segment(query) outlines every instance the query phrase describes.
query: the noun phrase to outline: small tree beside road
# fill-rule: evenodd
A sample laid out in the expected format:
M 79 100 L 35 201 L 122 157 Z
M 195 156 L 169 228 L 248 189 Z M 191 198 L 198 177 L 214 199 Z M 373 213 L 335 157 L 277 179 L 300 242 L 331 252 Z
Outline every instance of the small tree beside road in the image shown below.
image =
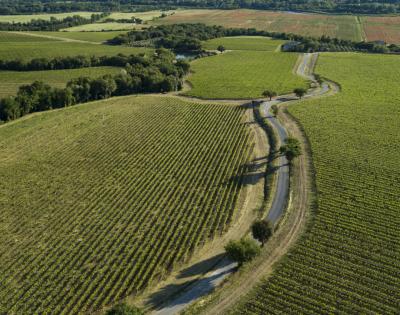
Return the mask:
M 218 51 L 222 53 L 223 52 L 226 50 L 224 46 L 223 45 L 219 45 L 217 48 Z
M 268 97 L 271 102 L 272 98 L 273 97 L 277 96 L 277 93 L 275 91 L 269 90 L 265 90 L 262 94 L 262 96 L 267 97 Z
M 293 91 L 297 97 L 301 99 L 306 93 L 306 89 L 302 88 L 297 88 L 293 90 Z
M 286 139 L 286 144 L 282 146 L 281 146 L 279 150 L 281 154 L 285 154 L 286 158 L 290 162 L 295 158 L 301 155 L 303 153 L 302 152 L 299 140 L 295 138 L 290 137 Z
M 253 237 L 260 242 L 261 242 L 261 246 L 263 247 L 266 241 L 271 237 L 273 230 L 272 226 L 268 221 L 264 220 L 258 220 L 253 223 L 251 228 Z
M 229 258 L 230 258 L 238 263 L 239 267 L 243 265 L 243 263 L 250 261 L 260 253 L 260 248 L 254 240 L 246 238 L 243 238 L 238 241 L 234 241 L 232 240 L 225 246 L 225 250 Z

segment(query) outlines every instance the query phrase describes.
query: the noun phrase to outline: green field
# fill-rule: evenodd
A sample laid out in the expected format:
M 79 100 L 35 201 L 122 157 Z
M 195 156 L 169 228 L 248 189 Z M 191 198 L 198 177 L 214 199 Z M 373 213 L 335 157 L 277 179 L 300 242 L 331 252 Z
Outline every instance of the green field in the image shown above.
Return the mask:
M 290 112 L 300 120 L 311 143 L 316 173 L 316 181 L 318 192 L 318 208 L 314 215 L 313 221 L 305 235 L 286 259 L 276 270 L 271 278 L 264 282 L 248 297 L 243 305 L 232 310 L 232 314 L 397 314 L 400 308 L 400 289 L 399 272 L 400 250 L 400 167 L 399 163 L 400 141 L 400 93 L 398 86 L 400 75 L 400 56 L 338 54 L 321 54 L 316 72 L 341 84 L 342 91 L 336 96 L 307 101 L 290 107 Z
M 292 72 L 299 54 L 257 51 L 232 51 L 220 55 L 194 60 L 191 67 L 193 74 L 188 78 L 193 88 L 185 94 L 201 98 L 220 99 L 228 98 L 233 99 L 237 98 L 241 99 L 261 97 L 262 92 L 267 89 L 275 90 L 279 95 L 290 92 L 297 87 L 306 87 L 307 83 Z
M 55 41 L 56 39 L 47 38 L 41 37 L 35 37 L 28 35 L 23 34 L 21 33 L 1 32 L 0 33 L 0 43 L 5 43 L 22 42 L 26 43 L 27 42 L 36 42 L 51 41 Z M 37 44 L 40 45 L 40 43 Z
M 96 78 L 106 74 L 110 74 L 114 75 L 122 71 L 118 68 L 110 67 L 93 67 L 91 68 L 61 70 L 39 71 L 29 71 L 25 72 L 17 71 L 0 71 L 0 98 L 11 95 L 15 95 L 20 85 L 26 84 L 30 84 L 37 80 L 48 84 L 52 86 L 61 88 L 65 87 L 66 83 L 72 79 L 82 76 L 86 76 Z
M 123 31 L 112 31 L 108 32 L 29 32 L 31 33 L 41 35 L 54 37 L 62 39 L 68 39 L 85 41 L 94 42 L 103 42 L 109 39 L 111 39 L 121 34 L 125 34 L 127 32 Z
M 85 43 L 54 41 L 40 42 L 41 43 L 31 42 L 17 42 L 3 43 L 0 47 L 0 59 L 7 60 L 17 59 L 28 60 L 35 58 L 51 58 L 61 56 L 68 56 L 85 55 L 90 56 L 95 55 L 99 56 L 104 55 L 115 55 L 119 53 L 128 54 L 135 54 L 141 52 L 152 51 L 145 48 L 137 48 L 122 46 L 115 46 L 101 45 Z
M 0 127 L 0 239 L 0 279 L 0 310 L 17 314 L 49 313 L 82 313 L 119 300 L 126 295 L 138 292 L 188 256 L 198 245 L 227 228 L 235 211 L 240 179 L 252 148 L 252 140 L 243 121 L 244 109 L 235 105 L 197 104 L 166 96 L 131 96 L 111 99 L 33 115 Z
M 28 22 L 34 19 L 50 20 L 51 17 L 54 17 L 58 19 L 62 19 L 70 16 L 77 15 L 87 18 L 90 18 L 92 14 L 100 13 L 98 12 L 85 12 L 81 11 L 79 12 L 55 13 L 44 14 L 22 15 L 0 15 L 0 22 L 7 22 L 11 23 L 13 22 L 17 23 L 19 22 L 23 23 L 24 22 Z
M 273 51 L 279 49 L 279 45 L 283 44 L 286 41 L 276 40 L 272 40 L 268 38 L 264 37 L 256 36 L 239 36 L 237 37 L 232 37 L 216 38 L 205 42 L 203 46 L 206 49 L 212 50 L 216 50 L 220 45 L 224 46 L 226 50 L 242 50 L 265 51 Z
M 144 26 L 140 24 L 124 23 L 112 22 L 108 22 L 106 23 L 94 23 L 81 25 L 63 29 L 60 31 L 75 32 L 92 32 L 111 31 L 126 30 L 130 30 L 143 27 Z

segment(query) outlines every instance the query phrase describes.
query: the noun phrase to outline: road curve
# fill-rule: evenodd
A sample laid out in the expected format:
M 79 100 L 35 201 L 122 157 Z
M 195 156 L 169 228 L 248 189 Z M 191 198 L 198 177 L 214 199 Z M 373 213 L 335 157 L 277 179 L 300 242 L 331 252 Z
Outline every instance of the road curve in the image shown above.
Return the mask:
M 151 313 L 157 315 L 172 315 L 177 314 L 196 300 L 208 294 L 224 281 L 224 279 L 234 272 L 238 265 L 227 258 L 223 258 L 207 273 L 202 278 L 191 285 L 181 294 L 167 302 L 158 309 Z M 276 173 L 277 177 L 276 189 L 270 210 L 267 215 L 267 219 L 276 224 L 284 213 L 287 205 L 289 194 L 289 169 L 288 162 L 285 156 L 279 156 L 276 163 L 277 169 Z M 262 116 L 268 119 L 270 123 L 276 131 L 276 135 L 280 143 L 284 144 L 288 136 L 288 132 L 278 119 L 274 117 L 270 114 L 270 109 L 272 105 L 276 105 L 297 100 L 299 99 L 292 95 L 283 95 L 271 101 L 263 101 L 260 106 Z M 298 67 L 296 73 L 301 76 L 316 83 L 312 72 L 318 54 L 304 54 Z M 330 87 L 326 82 L 320 86 L 309 90 L 303 98 L 309 98 L 323 95 L 330 91 Z

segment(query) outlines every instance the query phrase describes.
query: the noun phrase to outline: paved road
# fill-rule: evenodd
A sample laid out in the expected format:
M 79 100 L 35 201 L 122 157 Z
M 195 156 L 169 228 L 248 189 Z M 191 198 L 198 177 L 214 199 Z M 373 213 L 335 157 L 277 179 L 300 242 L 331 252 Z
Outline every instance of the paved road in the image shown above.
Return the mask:
M 216 264 L 214 268 L 210 271 L 201 279 L 188 286 L 187 290 L 162 306 L 162 307 L 152 313 L 159 315 L 172 315 L 177 314 L 190 304 L 199 298 L 206 295 L 221 283 L 224 279 L 235 271 L 237 264 L 225 258 Z M 278 222 L 286 208 L 289 194 L 289 169 L 286 157 L 279 156 L 277 166 L 277 186 L 271 208 L 266 218 L 274 223 Z M 288 134 L 286 130 L 277 119 L 270 114 L 271 105 L 298 100 L 294 95 L 287 95 L 285 96 L 280 96 L 276 99 L 272 101 L 266 101 L 261 104 L 261 114 L 269 120 L 277 132 L 277 136 L 282 144 L 285 142 Z M 310 80 L 314 80 L 313 75 L 311 74 L 317 55 L 315 54 L 304 54 L 297 70 L 297 74 Z M 303 98 L 308 98 L 317 96 L 330 92 L 330 86 L 325 82 L 321 87 L 309 90 Z

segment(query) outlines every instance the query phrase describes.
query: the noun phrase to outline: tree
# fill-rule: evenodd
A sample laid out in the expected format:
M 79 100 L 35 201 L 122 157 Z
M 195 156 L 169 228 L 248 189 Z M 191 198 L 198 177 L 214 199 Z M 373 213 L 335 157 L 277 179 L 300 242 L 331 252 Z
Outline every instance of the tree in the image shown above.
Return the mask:
M 290 162 L 295 158 L 301 155 L 303 153 L 302 152 L 299 140 L 294 138 L 289 137 L 288 139 L 287 137 L 286 144 L 282 146 L 281 146 L 279 150 L 281 154 L 285 154 L 286 157 L 289 162 Z
M 226 50 L 224 46 L 223 45 L 219 45 L 217 48 L 218 51 L 222 53 L 223 52 Z
M 19 118 L 21 113 L 20 110 L 19 103 L 13 97 L 9 97 L 1 100 L 0 101 L 0 121 L 7 121 Z
M 262 94 L 264 97 L 268 97 L 270 100 L 271 102 L 272 98 L 273 97 L 277 96 L 277 93 L 274 91 L 269 90 L 265 90 Z
M 273 230 L 273 229 L 271 225 L 268 221 L 262 220 L 256 220 L 252 225 L 252 234 L 254 238 L 261 242 L 262 246 L 264 246 L 265 242 L 271 237 Z
M 297 88 L 292 91 L 296 94 L 295 95 L 301 99 L 306 93 L 306 89 L 302 88 Z
M 114 307 L 106 312 L 106 315 L 144 315 L 144 312 L 137 307 L 133 306 L 129 306 L 125 303 L 121 303 L 114 306 Z
M 243 238 L 238 241 L 234 241 L 232 240 L 225 246 L 225 250 L 227 254 L 231 259 L 235 261 L 241 266 L 246 262 L 251 260 L 260 253 L 260 248 L 255 241 L 247 238 Z
M 271 108 L 272 111 L 274 116 L 276 117 L 278 113 L 279 108 L 278 107 L 277 105 L 272 105 Z

